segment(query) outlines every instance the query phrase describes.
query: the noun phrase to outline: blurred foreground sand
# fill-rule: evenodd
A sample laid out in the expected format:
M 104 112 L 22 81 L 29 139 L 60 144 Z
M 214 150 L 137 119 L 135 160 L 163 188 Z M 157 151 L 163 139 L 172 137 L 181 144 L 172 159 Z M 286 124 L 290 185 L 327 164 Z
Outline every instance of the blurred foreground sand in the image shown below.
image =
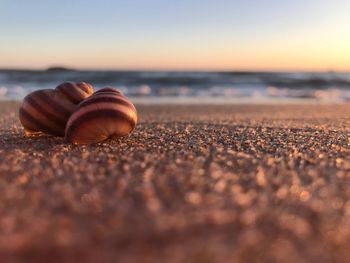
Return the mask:
M 215 106 L 198 105 L 194 106 L 138 106 L 140 122 L 133 134 L 128 137 L 88 146 L 76 146 L 65 143 L 62 139 L 45 136 L 25 138 L 17 116 L 18 103 L 2 102 L 0 108 L 0 262 L 74 262 L 317 262 L 350 262 L 350 234 L 350 105 L 259 106 L 255 105 Z

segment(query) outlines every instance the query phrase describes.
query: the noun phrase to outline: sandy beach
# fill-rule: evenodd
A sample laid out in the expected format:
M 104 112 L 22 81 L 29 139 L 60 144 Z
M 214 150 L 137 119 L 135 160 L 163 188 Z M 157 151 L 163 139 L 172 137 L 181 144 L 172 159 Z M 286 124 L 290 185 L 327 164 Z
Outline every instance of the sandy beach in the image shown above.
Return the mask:
M 88 146 L 75 146 L 50 136 L 25 137 L 17 116 L 18 102 L 0 102 L 0 254 L 1 262 L 81 262 L 350 262 L 350 234 L 350 104 L 326 105 L 205 105 L 137 106 L 140 121 L 136 129 L 130 136 Z

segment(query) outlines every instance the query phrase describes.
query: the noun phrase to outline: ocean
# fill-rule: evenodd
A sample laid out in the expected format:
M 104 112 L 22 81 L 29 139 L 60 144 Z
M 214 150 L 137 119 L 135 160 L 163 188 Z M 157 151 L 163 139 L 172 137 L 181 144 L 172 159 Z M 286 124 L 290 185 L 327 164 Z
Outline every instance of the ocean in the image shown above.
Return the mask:
M 350 99 L 350 73 L 339 73 L 335 72 L 317 73 L 295 72 L 176 72 L 154 71 L 96 71 L 52 69 L 48 70 L 0 70 L 0 100 L 21 100 L 24 96 L 33 91 L 39 89 L 55 88 L 60 83 L 66 81 L 73 81 L 78 82 L 83 81 L 91 83 L 97 89 L 107 87 L 114 87 L 119 89 L 126 95 L 138 102 L 148 102 L 152 103 L 161 102 L 247 102 L 254 103 L 280 101 L 291 101 L 342 102 Z

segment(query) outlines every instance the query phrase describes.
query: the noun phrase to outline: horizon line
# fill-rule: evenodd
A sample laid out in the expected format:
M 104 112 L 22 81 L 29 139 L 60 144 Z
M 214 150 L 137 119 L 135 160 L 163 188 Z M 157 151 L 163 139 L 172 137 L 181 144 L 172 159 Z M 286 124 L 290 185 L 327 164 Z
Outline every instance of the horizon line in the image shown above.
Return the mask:
M 89 67 L 73 67 L 58 65 L 51 65 L 53 66 L 41 67 L 0 67 L 0 71 L 9 71 L 13 70 L 26 71 L 48 71 L 56 68 L 63 71 L 65 70 L 70 71 L 103 71 L 138 72 L 224 72 L 239 72 L 246 73 L 253 72 L 262 73 L 266 72 L 285 73 L 291 72 L 308 73 L 350 73 L 350 69 L 346 70 L 326 69 L 322 70 L 318 69 L 298 69 L 294 68 L 286 69 L 272 69 L 267 68 L 265 69 L 255 68 L 245 69 L 247 68 L 225 69 L 195 69 L 185 68 L 181 69 L 177 68 L 130 68 L 117 68 L 119 67 L 111 68 L 109 67 L 105 68 L 101 67 L 97 68 Z

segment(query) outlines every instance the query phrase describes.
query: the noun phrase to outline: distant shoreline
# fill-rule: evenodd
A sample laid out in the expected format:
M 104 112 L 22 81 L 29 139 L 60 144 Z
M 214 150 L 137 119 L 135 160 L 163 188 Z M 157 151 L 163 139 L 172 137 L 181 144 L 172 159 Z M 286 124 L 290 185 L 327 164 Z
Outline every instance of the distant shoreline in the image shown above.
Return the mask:
M 349 102 L 345 101 L 333 100 L 325 101 L 309 98 L 287 98 L 267 99 L 253 100 L 250 98 L 208 98 L 185 98 L 163 97 L 144 98 L 136 97 L 128 97 L 133 103 L 141 105 L 157 105 L 161 106 L 172 105 L 233 105 L 333 105 L 340 105 Z M 0 98 L 0 102 L 7 102 L 20 103 L 23 99 L 18 99 Z
M 3 71 L 16 71 L 39 72 L 45 72 L 55 68 L 60 69 L 63 71 L 70 71 L 93 72 L 154 72 L 160 72 L 177 73 L 181 72 L 190 73 L 221 73 L 225 74 L 226 73 L 230 74 L 233 73 L 241 74 L 280 73 L 311 73 L 309 74 L 315 73 L 315 74 L 350 73 L 350 70 L 295 70 L 291 69 L 281 70 L 238 70 L 240 69 L 234 70 L 235 69 L 229 70 L 219 70 L 221 69 L 216 70 L 214 69 L 210 70 L 172 69 L 134 69 L 112 68 L 86 68 L 58 66 L 52 66 L 45 68 L 40 68 L 12 67 L 9 68 L 5 67 L 0 68 L 0 72 Z

